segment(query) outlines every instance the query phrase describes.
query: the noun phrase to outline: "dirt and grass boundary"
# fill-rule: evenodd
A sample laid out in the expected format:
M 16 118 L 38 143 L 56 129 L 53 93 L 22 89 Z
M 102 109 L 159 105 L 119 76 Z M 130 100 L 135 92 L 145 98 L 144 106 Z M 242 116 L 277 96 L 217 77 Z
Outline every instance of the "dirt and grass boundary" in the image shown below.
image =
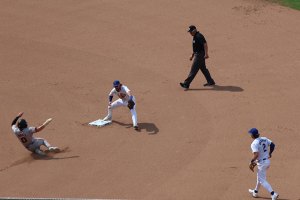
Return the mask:
M 281 4 L 281 5 L 285 6 L 298 10 L 300 10 L 300 0 L 269 0 L 269 1 Z

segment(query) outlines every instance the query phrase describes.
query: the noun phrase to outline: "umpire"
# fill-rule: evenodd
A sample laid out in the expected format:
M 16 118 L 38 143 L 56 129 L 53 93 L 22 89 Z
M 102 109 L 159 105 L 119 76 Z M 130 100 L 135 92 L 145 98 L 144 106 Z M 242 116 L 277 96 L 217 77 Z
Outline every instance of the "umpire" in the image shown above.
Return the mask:
M 208 48 L 207 43 L 205 38 L 197 29 L 194 25 L 190 25 L 188 31 L 193 37 L 193 53 L 191 57 L 190 58 L 191 62 L 193 59 L 193 61 L 190 72 L 186 80 L 182 83 L 180 83 L 180 86 L 187 90 L 195 77 L 199 70 L 199 68 L 205 77 L 207 82 L 204 86 L 211 86 L 215 85 L 215 83 L 210 74 L 208 69 L 206 68 L 205 59 L 209 58 L 208 53 Z

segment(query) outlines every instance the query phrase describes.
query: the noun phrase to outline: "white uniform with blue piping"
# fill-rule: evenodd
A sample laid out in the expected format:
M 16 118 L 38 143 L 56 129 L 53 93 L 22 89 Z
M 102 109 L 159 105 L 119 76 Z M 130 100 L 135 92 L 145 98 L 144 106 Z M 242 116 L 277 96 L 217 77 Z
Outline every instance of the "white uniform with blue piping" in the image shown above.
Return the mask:
M 255 190 L 258 191 L 261 185 L 265 188 L 270 192 L 274 191 L 273 190 L 271 186 L 268 182 L 267 180 L 266 173 L 267 169 L 270 167 L 269 152 L 269 147 L 272 142 L 272 141 L 265 137 L 258 137 L 252 142 L 251 147 L 253 153 L 257 151 L 259 155 L 257 161 L 258 170 L 257 171 L 257 182 Z
M 115 95 L 119 97 L 120 98 L 110 104 L 112 105 L 108 106 L 108 113 L 104 120 L 110 119 L 111 121 L 112 117 L 112 110 L 118 107 L 123 106 L 127 107 L 130 96 L 129 98 L 128 92 L 130 91 L 127 86 L 123 85 L 122 85 L 119 92 L 114 87 L 109 94 L 109 96 L 113 96 Z M 133 126 L 137 126 L 138 124 L 137 120 L 136 105 L 136 101 L 134 95 L 132 98 L 133 102 L 134 100 L 135 106 L 134 105 L 133 109 L 130 110 L 132 117 Z

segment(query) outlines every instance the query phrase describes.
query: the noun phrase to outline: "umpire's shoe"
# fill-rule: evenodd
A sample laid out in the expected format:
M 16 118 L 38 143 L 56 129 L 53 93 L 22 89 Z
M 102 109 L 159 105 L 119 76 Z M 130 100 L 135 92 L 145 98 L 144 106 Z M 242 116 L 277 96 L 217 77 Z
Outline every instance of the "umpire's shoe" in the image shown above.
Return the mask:
M 180 86 L 186 90 L 190 89 L 188 88 L 190 87 L 185 84 L 181 82 L 180 81 Z
M 213 81 L 211 82 L 209 82 L 203 85 L 204 86 L 211 86 L 215 85 L 215 82 Z

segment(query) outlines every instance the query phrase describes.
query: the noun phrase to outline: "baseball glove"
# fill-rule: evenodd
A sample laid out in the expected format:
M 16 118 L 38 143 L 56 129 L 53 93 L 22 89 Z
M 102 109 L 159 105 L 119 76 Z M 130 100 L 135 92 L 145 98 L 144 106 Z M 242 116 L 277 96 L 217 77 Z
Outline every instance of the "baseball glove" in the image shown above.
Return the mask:
M 132 109 L 134 108 L 135 104 L 133 100 L 129 100 L 128 103 L 127 107 L 131 110 Z
M 249 164 L 249 168 L 253 173 L 254 171 L 254 169 L 257 164 L 258 163 L 252 162 L 250 162 Z

